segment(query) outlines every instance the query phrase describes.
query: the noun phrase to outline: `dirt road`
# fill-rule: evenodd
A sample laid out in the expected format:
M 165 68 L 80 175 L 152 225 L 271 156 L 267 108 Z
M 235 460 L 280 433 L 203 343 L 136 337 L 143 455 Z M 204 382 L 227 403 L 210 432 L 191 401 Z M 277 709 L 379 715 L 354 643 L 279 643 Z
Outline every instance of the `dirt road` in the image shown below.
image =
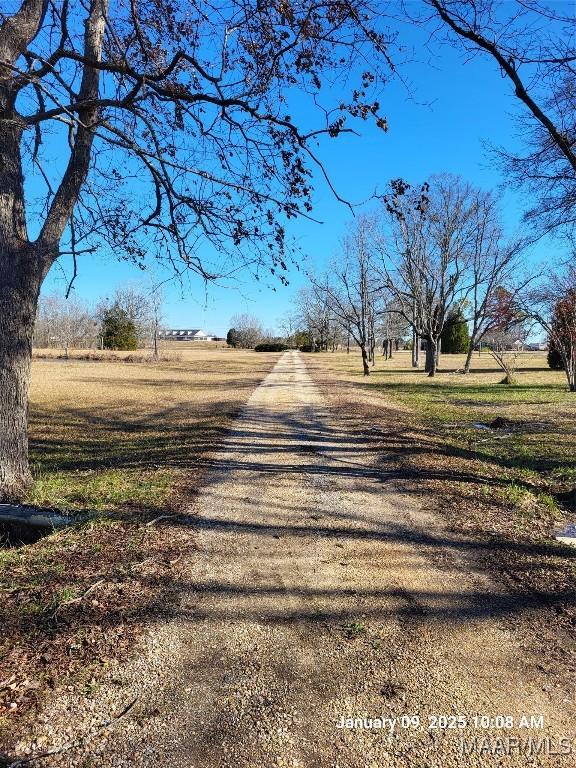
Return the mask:
M 479 766 L 573 765 L 575 757 L 548 753 L 574 750 L 574 696 L 541 672 L 537 658 L 522 648 L 522 636 L 515 632 L 516 602 L 485 575 L 471 570 L 466 550 L 454 542 L 431 517 L 425 517 L 414 503 L 395 492 L 390 478 L 373 468 L 368 445 L 339 431 L 337 413 L 330 412 L 306 371 L 301 354 L 288 351 L 254 393 L 231 432 L 192 511 L 199 541 L 173 617 L 153 632 L 147 654 L 127 675 L 123 698 L 141 692 L 133 710 L 90 748 L 95 764 L 74 753 L 60 759 L 74 765 L 125 766 L 161 766 L 165 768 L 363 768 Z M 521 715 L 543 717 L 544 728 L 519 728 Z M 356 728 L 342 728 L 348 718 L 357 718 Z M 106 691 L 97 708 L 106 709 Z

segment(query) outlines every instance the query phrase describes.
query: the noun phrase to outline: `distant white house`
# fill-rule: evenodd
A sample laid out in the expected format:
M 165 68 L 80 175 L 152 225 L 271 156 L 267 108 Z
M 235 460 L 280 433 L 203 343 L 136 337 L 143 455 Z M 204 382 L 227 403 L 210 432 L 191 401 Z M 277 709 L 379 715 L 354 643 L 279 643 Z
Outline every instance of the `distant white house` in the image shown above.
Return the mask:
M 167 329 L 160 331 L 159 336 L 160 340 L 173 341 L 210 341 L 214 339 L 214 336 L 206 334 L 202 329 Z
M 516 340 L 511 344 L 512 348 L 516 350 L 527 351 L 548 351 L 548 345 L 542 342 L 532 343 L 528 343 L 521 340 Z

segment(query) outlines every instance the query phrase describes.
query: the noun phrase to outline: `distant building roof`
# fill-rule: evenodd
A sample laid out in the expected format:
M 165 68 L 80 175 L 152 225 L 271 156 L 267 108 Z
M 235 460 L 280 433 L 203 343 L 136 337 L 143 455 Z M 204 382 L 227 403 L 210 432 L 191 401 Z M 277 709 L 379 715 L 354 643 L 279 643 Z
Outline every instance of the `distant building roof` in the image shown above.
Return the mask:
M 161 331 L 159 335 L 163 337 L 175 337 L 179 338 L 186 337 L 206 337 L 210 334 L 206 334 L 203 330 L 199 329 L 166 329 Z

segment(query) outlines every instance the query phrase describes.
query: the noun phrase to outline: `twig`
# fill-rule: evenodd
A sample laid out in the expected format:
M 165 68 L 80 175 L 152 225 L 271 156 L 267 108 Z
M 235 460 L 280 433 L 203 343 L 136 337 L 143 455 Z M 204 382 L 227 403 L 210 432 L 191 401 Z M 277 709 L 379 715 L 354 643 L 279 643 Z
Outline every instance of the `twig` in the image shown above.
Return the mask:
M 157 522 L 164 519 L 172 519 L 183 516 L 183 513 L 177 513 L 179 514 L 167 515 L 162 515 L 146 523 L 146 527 L 152 526 L 153 525 Z
M 62 607 L 72 604 L 80 602 L 91 592 L 98 586 L 106 580 L 102 579 L 93 584 L 80 596 L 63 602 L 58 605 L 52 614 L 52 618 L 56 617 L 57 614 Z
M 60 747 L 51 749 L 41 753 L 17 760 L 8 764 L 6 768 L 20 768 L 21 766 L 29 764 L 37 760 L 42 760 L 51 756 L 62 753 L 79 746 L 88 741 L 95 734 L 88 734 L 85 736 L 67 743 Z M 130 712 L 138 700 L 138 695 L 118 714 L 109 719 L 97 726 L 96 730 L 99 731 L 114 725 L 122 718 Z

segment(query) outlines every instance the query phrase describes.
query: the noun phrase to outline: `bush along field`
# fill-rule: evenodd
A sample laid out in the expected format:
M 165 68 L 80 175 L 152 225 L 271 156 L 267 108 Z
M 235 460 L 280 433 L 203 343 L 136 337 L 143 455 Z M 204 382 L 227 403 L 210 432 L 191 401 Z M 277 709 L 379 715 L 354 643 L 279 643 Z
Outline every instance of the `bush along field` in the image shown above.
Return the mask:
M 472 373 L 462 375 L 464 356 L 444 354 L 438 375 L 433 379 L 410 366 L 410 352 L 396 352 L 391 360 L 378 359 L 370 377 L 362 377 L 358 350 L 306 356 L 306 361 L 322 389 L 350 425 L 377 447 L 378 466 L 390 474 L 390 481 L 407 493 L 419 495 L 423 509 L 443 513 L 448 530 L 483 542 L 478 549 L 482 557 L 508 576 L 516 589 L 566 594 L 566 608 L 562 619 L 571 626 L 575 623 L 574 598 L 576 591 L 576 548 L 567 547 L 555 541 L 554 534 L 576 519 L 576 395 L 567 390 L 564 372 L 549 370 L 545 353 L 523 353 L 514 385 L 501 384 L 502 374 L 487 353 L 474 357 Z
M 34 538 L 14 528 L 0 531 L 0 591 L 2 596 L 0 646 L 0 751 L 12 743 L 47 692 L 72 686 L 90 696 L 98 684 L 98 673 L 110 660 L 134 652 L 136 636 L 170 609 L 170 597 L 186 552 L 195 549 L 192 527 L 179 524 L 179 513 L 185 510 L 210 463 L 210 453 L 223 438 L 234 416 L 280 355 L 211 348 L 179 351 L 176 355 L 166 353 L 159 363 L 123 361 L 120 354 L 107 361 L 105 352 L 88 361 L 72 352 L 69 359 L 41 359 L 34 361 L 30 416 L 30 447 L 34 481 L 27 503 L 68 513 L 89 513 L 85 523 Z

